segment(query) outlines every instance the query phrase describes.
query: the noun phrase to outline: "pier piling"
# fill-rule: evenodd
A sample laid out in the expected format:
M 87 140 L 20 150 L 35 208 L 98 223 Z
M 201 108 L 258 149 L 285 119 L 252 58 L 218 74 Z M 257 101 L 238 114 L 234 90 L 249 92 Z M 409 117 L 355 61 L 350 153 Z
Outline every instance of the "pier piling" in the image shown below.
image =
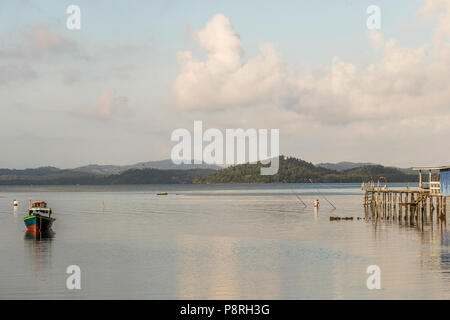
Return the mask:
M 364 205 L 366 211 L 366 215 L 371 213 L 374 216 L 388 220 L 393 220 L 398 219 L 398 221 L 407 220 L 408 218 L 412 221 L 416 220 L 425 221 L 429 218 L 432 222 L 435 211 L 437 221 L 446 219 L 447 207 L 447 196 L 442 195 L 425 191 L 420 189 L 416 190 L 410 188 L 395 190 L 397 189 L 389 189 L 386 185 L 383 189 L 378 182 L 376 188 L 374 183 L 368 183 L 365 188 Z

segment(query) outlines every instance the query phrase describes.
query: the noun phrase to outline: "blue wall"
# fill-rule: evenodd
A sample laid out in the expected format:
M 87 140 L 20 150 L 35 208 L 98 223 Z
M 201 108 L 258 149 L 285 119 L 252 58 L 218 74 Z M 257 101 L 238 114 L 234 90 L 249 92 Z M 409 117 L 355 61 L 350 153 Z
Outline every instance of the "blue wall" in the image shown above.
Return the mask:
M 441 193 L 441 195 L 450 196 L 450 169 L 447 169 L 445 170 L 440 171 Z

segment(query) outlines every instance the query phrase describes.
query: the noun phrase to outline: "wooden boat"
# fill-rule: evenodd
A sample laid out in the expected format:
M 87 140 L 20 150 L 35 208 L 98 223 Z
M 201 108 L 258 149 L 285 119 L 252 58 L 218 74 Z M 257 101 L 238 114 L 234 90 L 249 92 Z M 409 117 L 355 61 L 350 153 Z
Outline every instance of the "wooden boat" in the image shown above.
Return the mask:
M 161 192 L 156 194 L 159 196 L 166 196 L 169 194 L 166 192 Z
M 24 217 L 24 222 L 27 228 L 27 231 L 33 233 L 38 233 L 36 232 L 42 233 L 49 232 L 55 219 L 51 217 L 52 212 L 51 208 L 47 207 L 46 202 L 42 201 L 35 201 L 32 205 L 30 200 L 30 205 L 28 211 L 28 216 Z

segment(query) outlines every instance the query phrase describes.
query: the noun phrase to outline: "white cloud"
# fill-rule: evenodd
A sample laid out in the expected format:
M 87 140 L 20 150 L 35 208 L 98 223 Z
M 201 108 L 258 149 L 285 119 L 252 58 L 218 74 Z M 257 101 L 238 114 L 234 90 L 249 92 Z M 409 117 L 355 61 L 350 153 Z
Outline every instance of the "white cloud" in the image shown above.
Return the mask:
M 11 64 L 7 65 L 0 65 L 0 85 L 5 84 L 20 82 L 31 80 L 38 78 L 38 76 L 35 70 L 27 64 Z
M 130 111 L 128 104 L 128 98 L 124 97 L 116 96 L 115 90 L 106 90 L 101 93 L 98 98 L 97 102 L 94 106 L 80 112 L 75 115 L 96 119 L 101 120 L 106 120 L 121 119 L 126 117 L 129 115 Z
M 379 48 L 383 46 L 385 42 L 385 39 L 383 34 L 377 30 L 371 30 L 368 32 L 369 38 L 374 46 L 377 48 Z
M 367 121 L 383 119 L 395 119 L 403 121 L 413 121 L 418 117 L 434 117 L 438 113 L 448 113 L 450 104 L 450 46 L 443 41 L 434 42 L 418 48 L 403 47 L 396 40 L 386 40 L 383 34 L 378 32 L 369 32 L 369 38 L 383 53 L 382 61 L 366 66 L 358 66 L 334 56 L 330 67 L 310 72 L 291 73 L 286 71 L 285 65 L 272 44 L 261 45 L 261 54 L 247 61 L 243 60 L 241 41 L 231 24 L 229 19 L 219 13 L 207 24 L 206 28 L 194 34 L 194 38 L 200 46 L 209 52 L 206 61 L 200 61 L 193 56 L 192 52 L 179 52 L 178 57 L 180 72 L 173 87 L 177 105 L 181 109 L 223 109 L 235 107 L 272 105 L 275 112 L 284 108 L 299 113 L 305 120 L 328 124 L 346 124 L 357 121 Z M 440 16 L 449 16 L 450 1 L 427 1 L 422 11 L 429 15 L 439 8 L 446 10 Z M 449 19 L 440 19 L 435 33 L 443 34 Z
M 24 29 L 14 31 L 2 35 L 2 39 L 3 44 L 0 48 L 0 57 L 16 59 L 36 58 L 62 56 L 66 55 L 72 57 L 78 57 L 84 59 L 89 59 L 78 42 L 60 33 L 53 31 L 49 25 L 45 24 L 39 24 L 30 26 Z
M 424 6 L 420 9 L 420 13 L 427 18 L 434 19 L 436 16 L 438 19 L 438 26 L 436 30 L 436 37 L 440 40 L 446 37 L 450 36 L 450 0 L 423 0 Z
M 209 22 L 204 30 L 194 33 L 194 38 L 200 46 L 209 52 L 206 62 L 197 60 L 190 51 L 178 52 L 178 60 L 181 71 L 176 80 L 173 89 L 176 99 L 177 106 L 182 109 L 193 109 L 222 108 L 260 103 L 273 99 L 277 95 L 276 91 L 280 89 L 285 77 L 284 66 L 274 46 L 270 44 L 262 44 L 260 55 L 246 62 L 243 60 L 242 45 L 239 37 L 232 27 L 230 20 L 222 14 L 218 14 Z

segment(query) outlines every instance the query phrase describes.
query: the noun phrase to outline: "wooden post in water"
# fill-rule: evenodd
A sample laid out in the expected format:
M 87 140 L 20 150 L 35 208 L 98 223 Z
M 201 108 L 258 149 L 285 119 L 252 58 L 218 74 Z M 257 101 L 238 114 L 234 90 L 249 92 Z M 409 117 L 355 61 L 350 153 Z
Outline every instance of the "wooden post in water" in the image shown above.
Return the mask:
M 388 202 L 388 194 L 385 190 L 384 194 L 385 192 L 384 200 L 384 204 L 385 218 L 388 219 L 389 219 L 389 215 Z
M 443 200 L 444 202 L 443 204 L 444 208 L 443 212 L 444 216 L 444 219 L 447 219 L 447 198 L 445 195 Z
M 399 194 L 395 193 L 394 198 L 394 202 L 393 206 L 395 207 L 393 207 L 394 213 L 394 219 L 396 219 L 397 215 L 397 199 L 398 195 Z
M 389 198 L 389 204 L 390 218 L 393 218 L 393 195 L 390 191 Z
M 390 190 L 386 188 L 381 188 L 380 184 L 375 188 L 374 184 L 372 188 L 366 186 L 364 198 L 364 206 L 366 210 L 366 215 L 370 213 L 372 218 L 389 220 L 394 221 L 397 219 L 400 221 L 409 219 L 411 223 L 416 222 L 418 228 L 421 220 L 423 226 L 427 220 L 433 221 L 434 217 L 434 213 L 436 210 L 436 218 L 441 221 L 446 219 L 447 203 L 447 196 L 425 192 L 421 190 L 404 189 L 400 190 Z
M 421 208 L 422 220 L 426 214 L 427 202 L 426 203 L 427 199 L 427 198 L 428 197 L 424 196 L 422 198 Z
M 440 201 L 439 196 L 436 196 L 436 218 L 439 222 L 440 214 Z
M 430 195 L 429 211 L 430 220 L 432 221 L 433 219 L 433 214 L 434 208 L 433 201 L 433 197 L 434 196 Z
M 400 192 L 399 197 L 399 221 L 400 221 L 402 217 L 403 205 L 403 194 L 404 193 Z

